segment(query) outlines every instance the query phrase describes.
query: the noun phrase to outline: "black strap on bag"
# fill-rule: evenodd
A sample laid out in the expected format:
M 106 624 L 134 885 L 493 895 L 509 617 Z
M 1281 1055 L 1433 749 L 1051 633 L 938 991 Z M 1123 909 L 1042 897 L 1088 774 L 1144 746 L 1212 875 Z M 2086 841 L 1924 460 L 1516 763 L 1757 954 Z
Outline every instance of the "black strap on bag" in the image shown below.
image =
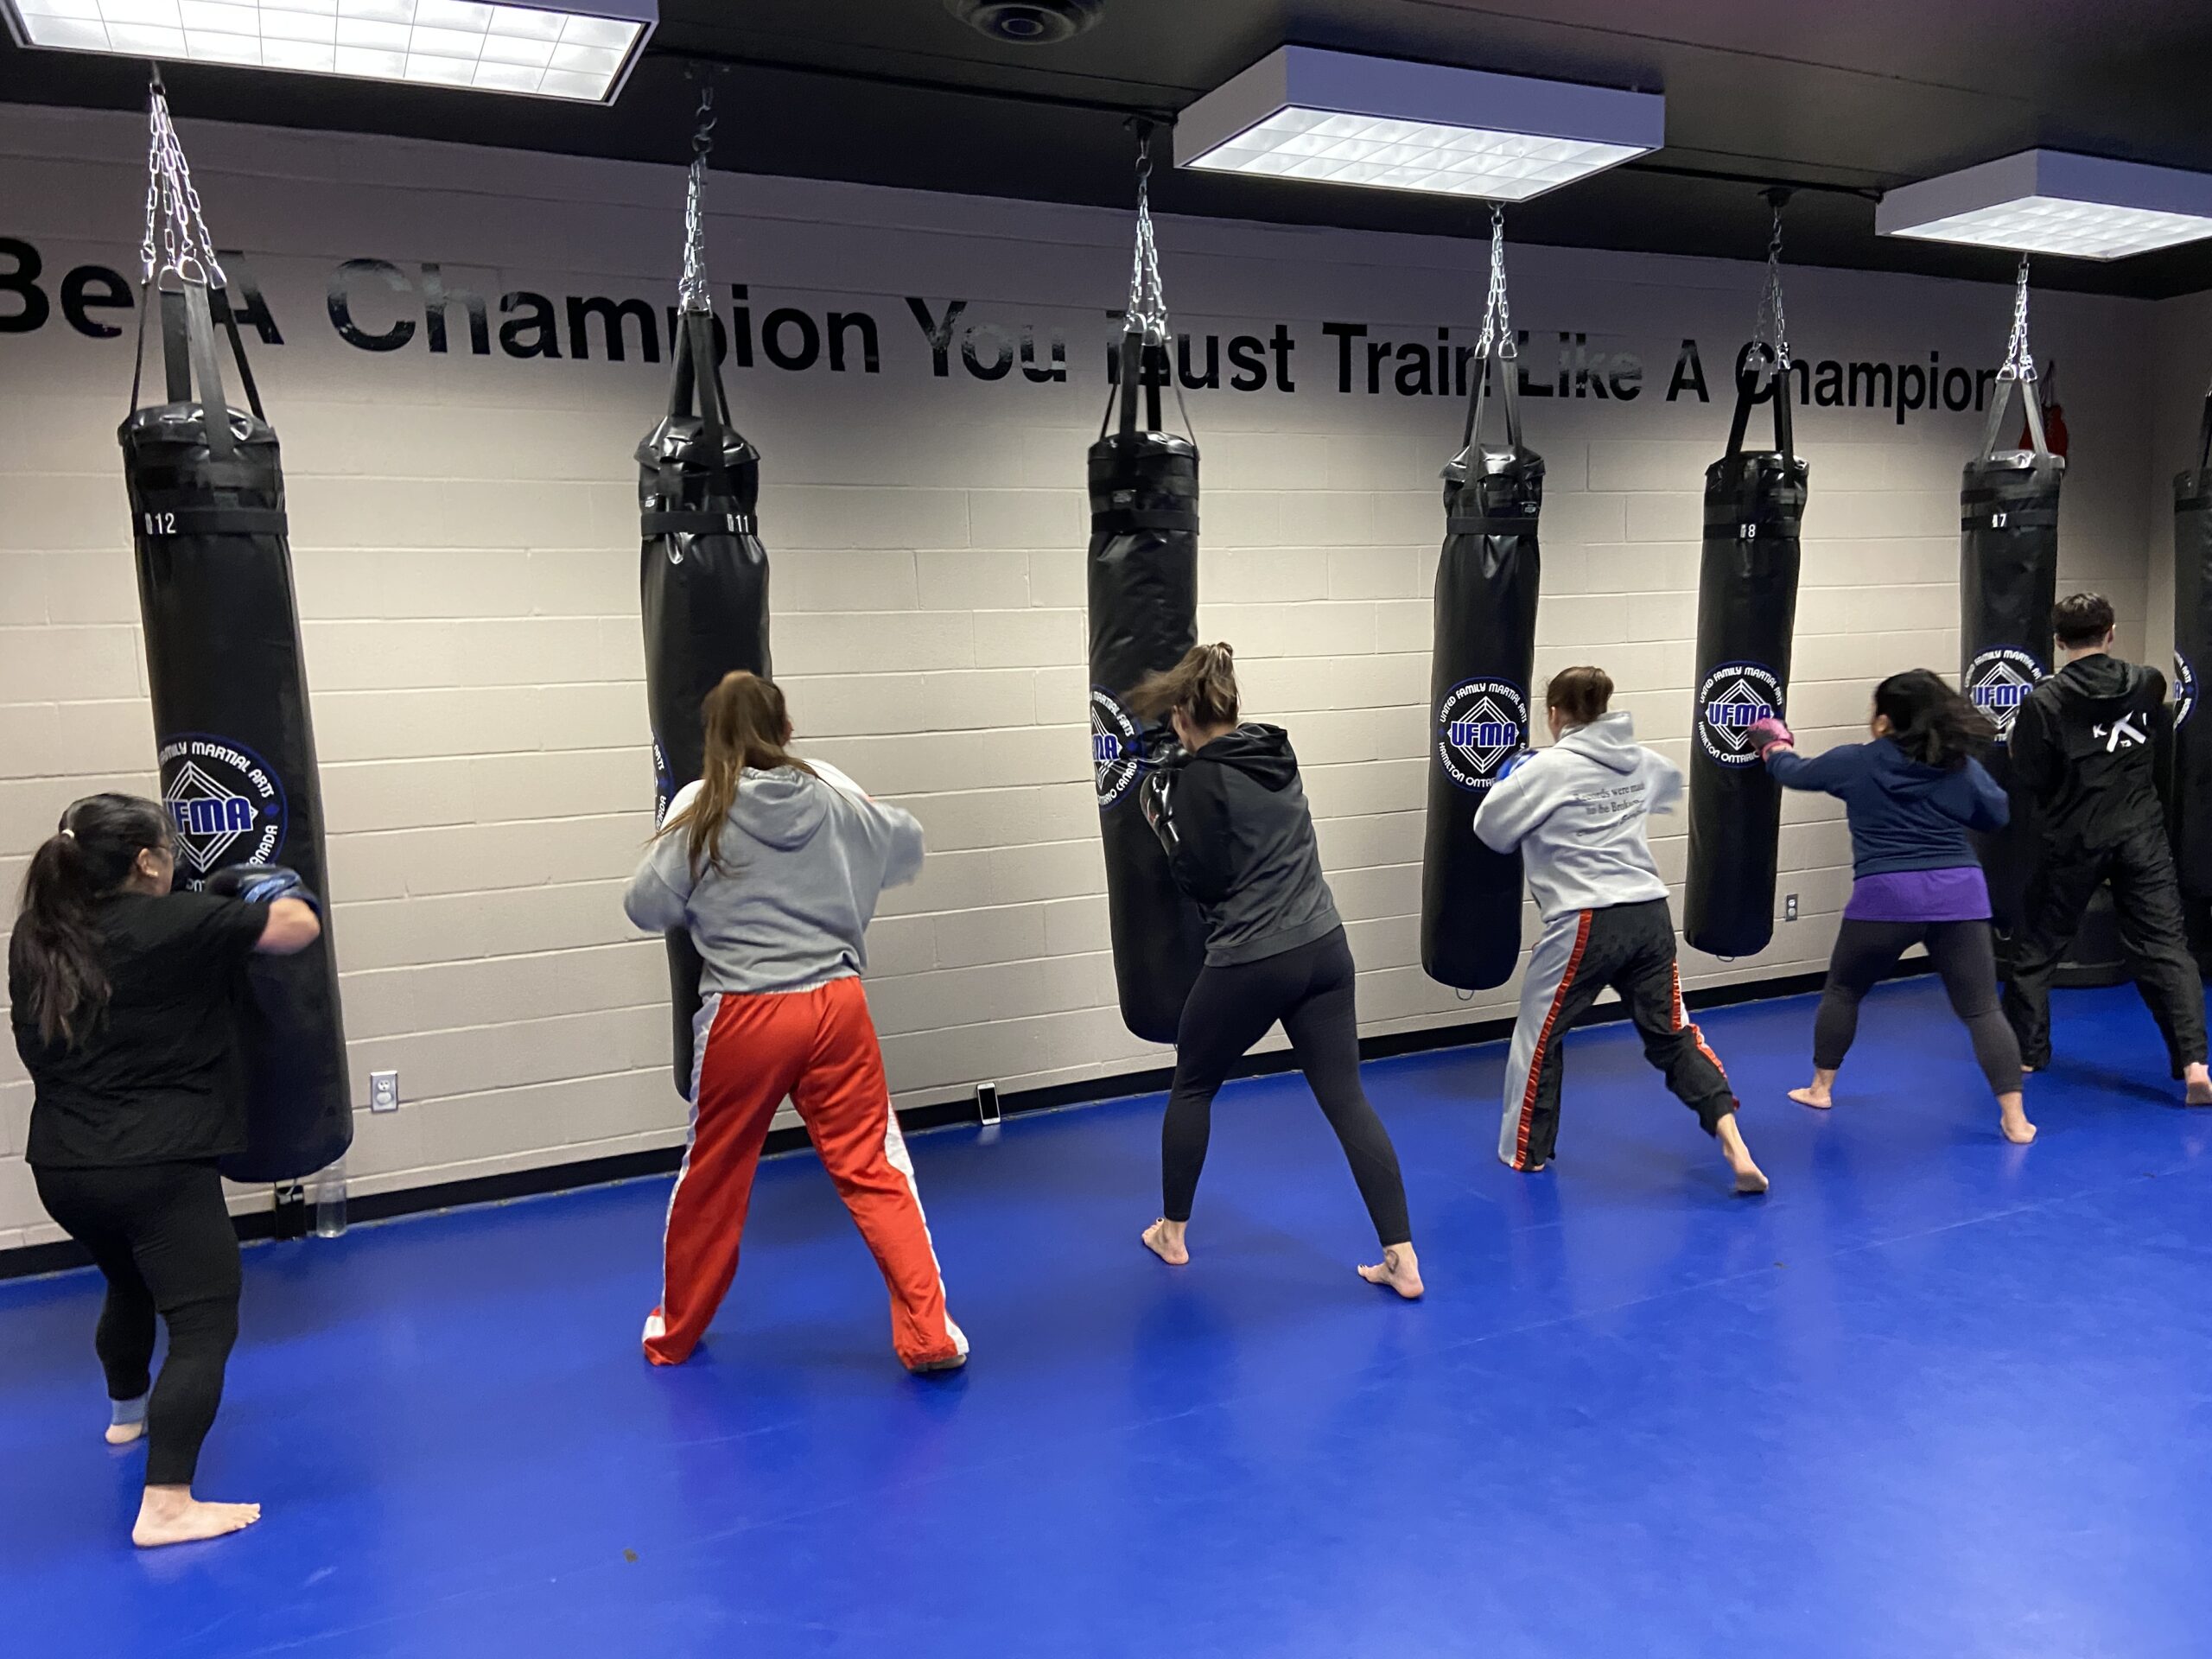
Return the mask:
M 1786 365 L 1775 360 L 1763 375 L 1748 369 L 1737 376 L 1738 392 L 1725 454 L 1731 459 L 1742 454 L 1752 406 L 1770 394 L 1761 390 L 1762 383 L 1770 387 L 1774 407 L 1775 451 L 1787 462 L 1794 459 L 1793 411 Z
M 1502 391 L 1506 450 L 1516 453 L 1522 450 L 1522 432 L 1517 390 L 1518 359 L 1506 353 L 1504 339 L 1494 340 L 1490 350 L 1473 360 L 1477 367 L 1462 437 L 1461 452 L 1470 468 L 1469 483 L 1476 487 L 1461 492 L 1461 502 L 1481 502 L 1478 483 L 1481 470 L 1482 435 L 1493 373 Z M 1495 533 L 1522 527 L 1522 520 L 1504 520 L 1493 514 L 1460 512 L 1446 517 L 1446 534 Z
M 1124 451 L 1133 453 L 1143 434 L 1161 432 L 1164 410 L 1160 385 L 1173 379 L 1173 366 L 1166 344 L 1139 327 L 1126 328 L 1117 351 L 1117 385 L 1102 416 L 1098 439 L 1104 443 L 1111 429 Z M 1195 506 L 1170 505 L 1184 493 L 1165 495 L 1124 487 L 1114 489 L 1092 513 L 1093 531 L 1112 533 L 1147 531 L 1165 532 L 1196 531 L 1200 525 Z M 1195 490 L 1195 457 L 1186 460 L 1173 456 L 1153 456 L 1147 467 L 1155 482 L 1188 483 Z M 1173 387 L 1185 435 L 1193 432 L 1179 383 Z
M 147 315 L 158 300 L 166 402 L 190 405 L 197 385 L 208 461 L 194 474 L 198 482 L 219 487 L 252 487 L 261 480 L 261 468 L 239 462 L 225 380 L 213 336 L 218 319 L 224 328 L 253 418 L 265 426 L 266 417 L 236 319 L 222 289 L 188 277 L 175 289 L 158 287 L 153 279 L 142 283 L 129 412 L 136 413 L 141 406 Z M 287 535 L 288 517 L 280 510 L 220 505 L 145 512 L 137 531 L 149 538 L 209 534 Z
M 2191 493 L 2177 498 L 2176 504 L 2177 511 L 2191 511 L 2212 505 L 2212 390 L 2208 390 L 2201 416 L 2199 434 L 2193 460 L 2188 471 L 2194 480 Z

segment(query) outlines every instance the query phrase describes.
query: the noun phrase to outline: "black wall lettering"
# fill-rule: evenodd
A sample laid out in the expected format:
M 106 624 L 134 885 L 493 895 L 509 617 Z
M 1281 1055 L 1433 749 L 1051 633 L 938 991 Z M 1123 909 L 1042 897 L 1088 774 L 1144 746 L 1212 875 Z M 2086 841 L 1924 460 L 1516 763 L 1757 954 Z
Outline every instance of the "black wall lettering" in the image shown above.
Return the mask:
M 65 276 L 60 289 L 60 308 L 66 321 L 79 333 L 91 338 L 116 338 L 124 332 L 120 326 L 99 321 L 89 315 L 94 309 L 130 309 L 135 303 L 132 289 L 120 274 L 105 267 L 89 265 L 74 268 Z
M 389 262 L 374 259 L 355 259 L 344 262 L 333 274 L 327 288 L 327 306 L 330 320 L 343 340 L 357 348 L 378 353 L 401 349 L 413 338 L 416 326 L 412 318 L 400 317 L 382 333 L 372 334 L 359 327 L 353 315 L 349 285 L 355 276 L 378 276 L 393 293 L 410 294 L 412 286 L 403 271 Z

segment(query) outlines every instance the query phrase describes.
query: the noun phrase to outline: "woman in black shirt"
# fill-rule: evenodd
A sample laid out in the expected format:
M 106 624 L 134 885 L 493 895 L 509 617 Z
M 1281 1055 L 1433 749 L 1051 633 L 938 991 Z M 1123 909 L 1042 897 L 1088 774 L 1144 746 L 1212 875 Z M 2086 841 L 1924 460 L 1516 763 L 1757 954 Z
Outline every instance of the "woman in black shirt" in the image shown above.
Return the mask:
M 1174 1080 L 1163 1125 L 1163 1212 L 1142 1235 L 1144 1244 L 1172 1266 L 1188 1262 L 1185 1231 L 1210 1137 L 1211 1104 L 1233 1065 L 1278 1021 L 1344 1152 L 1382 1247 L 1382 1262 L 1357 1268 L 1363 1278 L 1410 1300 L 1423 1294 L 1399 1164 L 1388 1134 L 1361 1088 L 1352 956 L 1322 868 L 1295 756 L 1281 728 L 1239 722 L 1239 696 L 1229 645 L 1195 645 L 1175 668 L 1150 677 L 1128 694 L 1128 707 L 1148 721 L 1166 715 L 1181 747 L 1150 772 L 1140 797 L 1179 888 L 1199 906 L 1208 931 L 1205 962 L 1180 1015 Z
M 321 935 L 314 905 L 296 895 L 262 904 L 172 890 L 175 861 L 169 823 L 159 804 L 113 793 L 79 800 L 31 859 L 8 956 L 12 1028 L 35 1090 L 27 1154 L 41 1202 L 55 1222 L 92 1253 L 109 1287 L 95 1338 L 112 1403 L 110 1443 L 149 1440 L 145 1489 L 132 1537 L 142 1548 L 216 1536 L 253 1523 L 259 1505 L 201 1503 L 191 1492 L 200 1449 L 219 1406 L 226 1358 L 236 1337 L 241 1264 L 215 1160 L 245 1148 L 245 1119 L 232 1011 L 251 954 L 292 955 Z M 169 1348 L 157 1382 L 149 1377 L 157 1313 L 168 1329 Z

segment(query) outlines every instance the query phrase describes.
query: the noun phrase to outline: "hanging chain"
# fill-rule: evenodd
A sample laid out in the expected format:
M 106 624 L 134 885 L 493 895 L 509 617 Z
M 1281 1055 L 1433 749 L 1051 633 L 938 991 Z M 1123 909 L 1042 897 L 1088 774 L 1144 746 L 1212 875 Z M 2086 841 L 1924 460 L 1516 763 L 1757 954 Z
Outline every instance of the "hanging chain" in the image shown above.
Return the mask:
M 221 289 L 227 283 L 201 215 L 200 204 L 170 115 L 163 87 L 157 77 L 149 86 L 149 177 L 145 230 L 141 249 L 144 280 L 150 284 L 159 276 Z
M 1484 316 L 1475 353 L 1478 361 L 1488 359 L 1495 342 L 1500 359 L 1517 359 L 1517 338 L 1511 325 L 1504 263 L 1503 211 L 1502 206 L 1492 205 L 1489 284 Z
M 2016 281 L 2015 303 L 2006 359 L 1999 372 L 1999 379 L 2032 381 L 2037 377 L 2029 340 L 2028 318 L 2030 264 L 2028 254 L 2021 254 Z
M 692 144 L 694 157 L 689 170 L 685 209 L 685 243 L 683 273 L 679 286 L 679 303 L 686 313 L 707 313 L 713 310 L 705 268 L 705 220 L 703 200 L 715 118 L 712 113 L 714 88 L 710 83 L 702 88 Z
M 1161 282 L 1148 197 L 1152 162 L 1149 152 L 1150 133 L 1147 128 L 1141 133 L 1135 173 L 1137 182 L 1137 215 L 1131 284 L 1124 327 L 1139 327 L 1149 340 L 1163 344 L 1168 340 L 1169 320 Z
M 1755 349 L 1763 346 L 1772 359 L 1776 375 L 1786 374 L 1791 366 L 1782 276 L 1782 205 L 1777 201 L 1773 205 L 1771 232 L 1768 251 L 1767 280 L 1756 312 L 1751 342 Z

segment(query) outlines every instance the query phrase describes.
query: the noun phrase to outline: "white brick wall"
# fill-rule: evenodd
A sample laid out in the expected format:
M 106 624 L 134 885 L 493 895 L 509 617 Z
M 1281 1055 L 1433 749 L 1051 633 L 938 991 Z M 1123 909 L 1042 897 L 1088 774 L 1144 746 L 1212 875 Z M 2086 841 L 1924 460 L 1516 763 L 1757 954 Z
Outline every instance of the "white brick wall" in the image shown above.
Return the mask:
M 617 896 L 649 826 L 632 450 L 665 400 L 665 367 L 470 357 L 462 313 L 448 314 L 454 355 L 343 345 L 324 316 L 324 284 L 342 259 L 438 260 L 452 288 L 505 291 L 671 297 L 682 175 L 666 168 L 202 124 L 182 129 L 218 243 L 244 248 L 286 335 L 256 360 L 284 448 L 358 1101 L 369 1069 L 398 1068 L 407 1103 L 396 1116 L 359 1115 L 358 1186 L 375 1191 L 672 1142 L 683 1116 L 668 1085 L 660 946 L 629 933 Z M 925 820 L 934 851 L 921 883 L 892 895 L 873 935 L 872 995 L 902 1102 L 1065 1082 L 1161 1063 L 1115 1014 L 1084 730 L 1083 455 L 1103 400 L 1100 346 L 1128 264 L 1124 215 L 728 175 L 715 180 L 713 275 L 750 285 L 752 310 L 867 308 L 880 324 L 881 373 L 730 370 L 738 423 L 764 452 L 762 519 L 774 563 L 774 652 L 806 741 Z M 1458 439 L 1459 401 L 1338 394 L 1328 320 L 1425 343 L 1480 309 L 1478 243 L 1166 219 L 1163 255 L 1180 323 L 1226 334 L 1292 327 L 1297 393 L 1190 392 L 1205 462 L 1201 631 L 1236 644 L 1253 713 L 1291 726 L 1358 958 L 1365 1029 L 1381 1033 L 1500 1014 L 1512 988 L 1465 1003 L 1419 973 L 1416 945 L 1431 574 L 1442 523 L 1434 475 Z M 1527 435 L 1549 462 L 1539 672 L 1590 658 L 1610 665 L 1650 741 L 1685 757 L 1701 474 L 1726 435 L 1726 406 L 1663 400 L 1680 339 L 1694 334 L 1717 392 L 1750 315 L 1760 273 L 1743 264 L 1522 248 L 1510 256 L 1517 310 L 1540 378 L 1559 329 L 1644 360 L 1636 403 L 1528 399 Z M 54 320 L 0 339 L 0 876 L 10 883 L 63 803 L 92 787 L 149 788 L 152 740 L 113 427 L 124 411 L 130 340 L 86 340 Z M 1879 673 L 1955 660 L 1955 483 L 1977 417 L 1809 409 L 1797 424 L 1813 472 L 1793 714 L 1812 743 L 1848 736 Z M 2066 496 L 2065 576 L 2110 587 L 2136 626 L 2175 442 L 2147 411 L 2158 308 L 2050 295 L 2037 302 L 2037 355 L 2060 360 L 2075 460 Z M 49 297 L 77 262 L 130 268 L 143 194 L 143 138 L 130 118 L 0 109 L 0 233 L 36 244 Z M 1789 278 L 1801 355 L 1993 362 L 2010 312 L 2003 288 L 1807 270 Z M 1827 803 L 1791 800 L 1782 861 L 1807 916 L 1756 961 L 1687 960 L 1694 985 L 1817 966 L 1847 890 L 1847 839 Z M 935 378 L 905 296 L 968 300 L 967 319 L 1065 334 L 1070 385 Z M 29 1094 L 11 1055 L 0 1061 L 0 1246 L 50 1236 L 20 1160 Z M 418 303 L 373 288 L 360 310 L 378 328 Z M 1679 880 L 1683 842 L 1658 846 Z

